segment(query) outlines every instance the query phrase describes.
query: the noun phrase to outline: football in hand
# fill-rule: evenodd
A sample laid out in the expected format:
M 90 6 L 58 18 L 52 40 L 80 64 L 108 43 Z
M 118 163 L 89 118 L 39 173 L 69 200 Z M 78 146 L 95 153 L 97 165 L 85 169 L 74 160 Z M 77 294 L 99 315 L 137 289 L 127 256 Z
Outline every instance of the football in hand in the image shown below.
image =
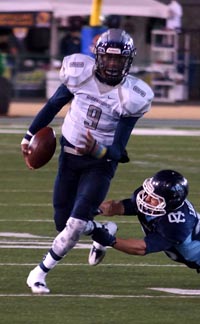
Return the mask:
M 43 166 L 48 163 L 53 156 L 55 152 L 56 148 L 56 136 L 54 130 L 50 127 L 44 127 L 35 134 L 30 141 L 28 149 L 29 153 L 27 157 L 28 160 L 30 165 L 33 169 L 37 169 L 42 167 Z

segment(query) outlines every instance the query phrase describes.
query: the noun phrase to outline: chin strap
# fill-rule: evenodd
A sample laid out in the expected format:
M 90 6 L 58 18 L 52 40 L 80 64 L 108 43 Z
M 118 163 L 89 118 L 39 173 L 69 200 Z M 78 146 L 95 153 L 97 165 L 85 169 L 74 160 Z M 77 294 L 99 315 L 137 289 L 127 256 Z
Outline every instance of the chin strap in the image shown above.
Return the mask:
M 101 73 L 97 71 L 99 70 L 96 70 L 95 75 L 100 82 L 111 86 L 115 86 L 120 83 L 122 83 L 120 82 L 124 79 L 122 78 L 121 78 L 117 80 L 109 80 L 108 78 L 104 77 L 103 77 L 99 74 Z

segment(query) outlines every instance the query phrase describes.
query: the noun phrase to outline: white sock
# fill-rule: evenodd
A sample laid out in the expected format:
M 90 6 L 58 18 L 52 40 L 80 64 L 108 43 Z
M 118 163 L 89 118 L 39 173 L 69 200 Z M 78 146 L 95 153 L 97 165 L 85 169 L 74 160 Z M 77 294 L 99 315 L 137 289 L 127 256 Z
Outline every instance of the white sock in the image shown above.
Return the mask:
M 60 260 L 58 261 L 53 258 L 50 252 L 48 252 L 48 253 L 43 261 L 43 265 L 48 269 L 51 269 L 55 267 Z
M 33 269 L 36 274 L 37 272 L 37 276 L 42 279 L 44 279 L 46 277 L 47 273 L 48 272 L 44 272 L 40 266 L 39 264 L 38 266 L 37 266 Z

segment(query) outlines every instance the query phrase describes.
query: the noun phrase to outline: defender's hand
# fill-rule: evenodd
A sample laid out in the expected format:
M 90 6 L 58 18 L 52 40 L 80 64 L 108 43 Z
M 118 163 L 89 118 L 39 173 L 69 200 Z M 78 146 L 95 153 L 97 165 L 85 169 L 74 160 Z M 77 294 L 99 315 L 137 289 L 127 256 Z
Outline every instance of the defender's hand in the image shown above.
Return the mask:
M 124 213 L 124 207 L 121 201 L 109 200 L 108 201 L 104 201 L 99 207 L 99 209 L 104 216 L 110 216 L 119 215 L 123 215 Z
M 93 236 L 92 234 L 92 239 L 100 244 L 104 246 L 112 246 L 116 243 L 116 239 L 115 236 L 111 235 L 106 229 L 100 228 L 96 228 L 94 231 Z

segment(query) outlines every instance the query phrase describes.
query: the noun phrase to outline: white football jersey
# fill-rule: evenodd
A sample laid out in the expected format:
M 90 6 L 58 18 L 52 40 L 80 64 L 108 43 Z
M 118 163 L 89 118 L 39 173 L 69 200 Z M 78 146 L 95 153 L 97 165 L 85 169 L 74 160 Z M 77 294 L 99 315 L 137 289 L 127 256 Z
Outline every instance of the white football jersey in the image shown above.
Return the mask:
M 153 93 L 150 87 L 143 81 L 135 77 L 129 75 L 119 84 L 113 87 L 100 82 L 96 77 L 94 72 L 95 66 L 95 60 L 92 58 L 83 54 L 74 54 L 64 58 L 60 72 L 61 81 L 66 85 L 70 92 L 74 94 L 70 107 L 67 113 L 62 126 L 62 134 L 70 143 L 77 147 L 82 147 L 83 143 L 81 142 L 83 134 L 87 133 L 88 128 L 96 140 L 103 145 L 108 146 L 112 144 L 116 128 L 119 120 L 121 116 L 128 117 L 140 117 L 150 109 Z

